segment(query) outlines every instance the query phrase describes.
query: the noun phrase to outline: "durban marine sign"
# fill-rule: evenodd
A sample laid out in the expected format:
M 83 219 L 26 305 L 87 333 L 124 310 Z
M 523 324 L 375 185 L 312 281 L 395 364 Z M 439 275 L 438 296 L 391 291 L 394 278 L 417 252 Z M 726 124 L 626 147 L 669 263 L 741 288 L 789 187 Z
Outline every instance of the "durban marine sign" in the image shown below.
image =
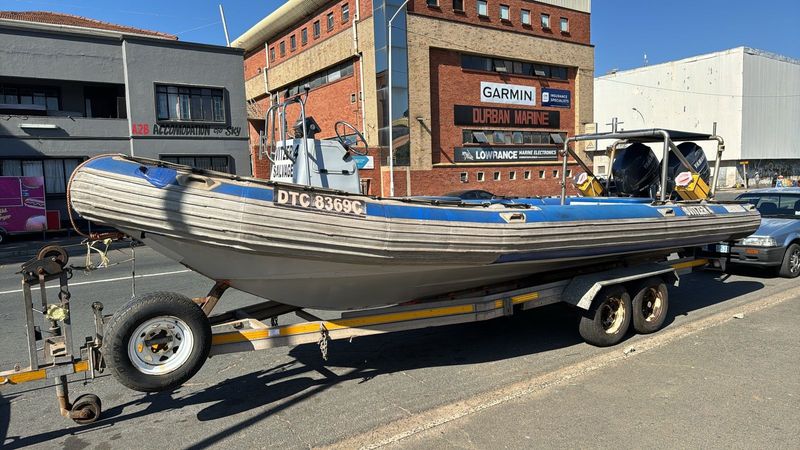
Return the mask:
M 496 103 L 511 104 L 529 106 L 536 106 L 536 91 L 535 87 L 489 82 L 481 82 L 480 88 L 481 102 L 488 103 Z
M 514 162 L 537 161 L 553 161 L 558 159 L 557 152 L 557 148 L 532 148 L 528 147 L 512 148 L 488 147 L 456 147 L 454 150 L 454 162 L 461 163 L 478 162 L 482 163 L 489 162 Z
M 560 115 L 558 111 L 552 111 L 527 109 L 487 107 L 476 106 L 454 105 L 454 117 L 455 125 L 480 125 L 527 128 L 550 128 L 554 129 L 560 127 Z

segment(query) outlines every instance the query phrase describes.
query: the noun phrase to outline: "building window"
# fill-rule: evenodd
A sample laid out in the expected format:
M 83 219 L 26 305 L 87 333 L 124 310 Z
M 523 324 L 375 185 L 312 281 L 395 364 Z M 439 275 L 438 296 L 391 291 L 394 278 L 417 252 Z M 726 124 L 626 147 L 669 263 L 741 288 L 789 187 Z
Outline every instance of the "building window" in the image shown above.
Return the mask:
M 320 37 L 321 29 L 320 21 L 315 21 L 313 24 L 313 37 L 316 39 Z
M 462 0 L 453 0 L 453 10 L 456 11 L 463 12 L 464 8 L 464 1 Z
M 488 5 L 487 0 L 477 0 L 477 12 L 479 16 L 488 17 Z
M 341 6 L 342 23 L 343 22 L 344 23 L 349 21 L 349 4 L 346 3 Z
M 229 173 L 233 173 L 229 156 L 211 156 L 169 155 L 171 156 L 160 155 L 160 159 L 167 162 L 189 166 L 201 169 Z
M 478 130 L 466 129 L 462 131 L 462 144 L 503 145 L 526 145 L 533 144 L 554 145 L 558 144 L 557 138 L 562 138 L 562 144 L 566 137 L 566 133 L 555 133 L 520 130 Z
M 272 47 L 270 49 L 270 61 L 274 61 L 275 59 L 275 49 L 276 48 Z
M 515 171 L 511 171 L 510 173 L 509 171 L 509 180 L 516 180 L 516 173 Z
M 544 29 L 549 30 L 550 28 L 550 16 L 547 14 L 541 14 L 541 27 Z
M 439 7 L 439 1 L 437 0 L 427 0 L 427 6 L 432 7 Z
M 571 169 L 567 169 L 565 173 L 566 173 L 566 177 L 569 178 L 573 175 L 572 174 Z
M 0 176 L 43 176 L 45 180 L 45 192 L 47 195 L 58 194 L 65 194 L 67 183 L 75 168 L 84 161 L 83 159 L 75 158 L 59 159 L 32 160 L 26 160 L 12 159 L 0 160 Z
M 526 62 L 516 61 L 465 54 L 461 54 L 461 67 L 464 69 L 480 71 L 505 73 L 519 75 L 552 78 L 560 80 L 567 80 L 567 68 L 542 64 L 534 64 Z
M 11 114 L 15 110 L 22 109 L 26 111 L 36 110 L 40 110 L 43 114 L 47 111 L 56 111 L 60 110 L 60 100 L 59 89 L 55 87 L 41 87 L 18 85 L 0 84 L 0 110 L 4 110 Z M 16 106 L 18 105 L 28 105 L 26 106 Z
M 525 181 L 526 180 L 530 180 L 531 178 L 531 171 L 527 170 L 523 173 Z
M 156 97 L 157 121 L 183 121 L 224 123 L 226 119 L 224 103 L 224 94 L 222 89 L 200 87 L 156 85 Z
M 295 35 L 291 35 L 290 38 L 290 47 L 291 51 L 294 51 L 296 48 L 296 37 Z
M 560 22 L 560 31 L 563 33 L 568 33 L 569 31 L 569 23 L 568 18 L 561 17 Z
M 281 41 L 279 44 L 279 52 L 281 57 L 284 57 L 286 52 L 286 50 L 285 41 Z
M 308 37 L 307 28 L 303 28 L 301 31 L 301 45 L 306 45 L 308 41 Z
M 460 175 L 460 182 L 465 183 L 467 183 L 469 179 L 468 174 L 468 172 L 461 172 Z
M 502 5 L 501 3 L 500 8 L 500 19 L 505 21 L 509 21 L 510 19 L 510 7 L 507 5 Z
M 521 23 L 524 25 L 529 25 L 531 24 L 530 19 L 531 12 L 529 10 L 523 9 L 521 11 Z
M 500 181 L 501 179 L 501 174 L 499 171 L 495 171 L 493 174 L 493 180 L 496 181 Z
M 477 172 L 476 176 L 477 180 L 477 181 L 481 182 L 485 181 L 484 176 L 484 172 Z
M 558 178 L 559 176 L 559 171 L 557 170 L 553 170 L 552 173 L 553 178 Z
M 305 85 L 309 85 L 310 89 L 314 89 L 354 74 L 354 67 L 351 61 L 346 62 L 317 73 L 303 79 L 291 85 L 286 90 L 287 96 L 286 98 L 294 96 L 302 92 Z
M 603 165 L 599 165 L 597 169 L 597 175 L 606 175 L 606 167 Z
M 545 179 L 546 177 L 546 175 L 545 170 L 539 170 L 538 173 L 539 178 L 541 179 Z
M 335 13 L 331 12 L 327 14 L 327 31 L 332 31 L 334 27 L 334 14 Z

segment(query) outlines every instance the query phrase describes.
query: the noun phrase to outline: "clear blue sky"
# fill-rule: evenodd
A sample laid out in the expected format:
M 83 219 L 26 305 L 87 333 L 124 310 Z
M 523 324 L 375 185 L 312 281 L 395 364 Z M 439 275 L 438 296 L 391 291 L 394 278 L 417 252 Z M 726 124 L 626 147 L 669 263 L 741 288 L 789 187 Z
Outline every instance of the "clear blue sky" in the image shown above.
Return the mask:
M 767 0 L 760 2 L 737 0 L 679 0 L 663 1 L 641 0 L 593 0 L 592 41 L 596 48 L 596 75 L 604 74 L 613 68 L 626 69 L 641 66 L 646 52 L 650 65 L 699 54 L 745 45 L 800 59 L 800 0 Z M 0 0 L 0 10 L 46 10 L 70 13 L 112 22 L 176 34 L 182 40 L 225 45 L 224 37 L 218 11 L 218 1 L 188 0 Z M 282 0 L 223 0 L 231 39 L 235 38 L 281 4 Z

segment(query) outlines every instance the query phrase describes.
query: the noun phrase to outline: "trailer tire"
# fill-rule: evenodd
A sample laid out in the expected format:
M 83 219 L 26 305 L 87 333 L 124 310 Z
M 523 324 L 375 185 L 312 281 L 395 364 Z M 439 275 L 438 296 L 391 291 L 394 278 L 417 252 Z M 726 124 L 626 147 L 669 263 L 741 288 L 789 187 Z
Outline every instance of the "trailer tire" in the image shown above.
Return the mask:
M 644 334 L 652 333 L 660 329 L 665 321 L 668 308 L 668 292 L 667 287 L 662 278 L 658 277 L 652 277 L 646 279 L 639 283 L 634 291 L 636 293 L 632 301 L 632 321 L 634 329 L 639 333 Z
M 620 342 L 626 334 L 630 326 L 632 309 L 630 296 L 622 285 L 615 285 L 603 289 L 586 315 L 582 316 L 579 325 L 579 332 L 581 336 L 587 343 L 601 347 L 611 346 Z
M 135 297 L 113 315 L 106 328 L 103 349 L 103 355 L 110 371 L 120 383 L 134 390 L 145 392 L 156 392 L 172 390 L 190 379 L 201 368 L 208 356 L 211 345 L 211 328 L 207 317 L 200 307 L 186 296 L 170 292 L 155 292 Z
M 7 232 L 4 229 L 0 228 L 0 245 L 2 245 L 6 240 L 8 236 Z

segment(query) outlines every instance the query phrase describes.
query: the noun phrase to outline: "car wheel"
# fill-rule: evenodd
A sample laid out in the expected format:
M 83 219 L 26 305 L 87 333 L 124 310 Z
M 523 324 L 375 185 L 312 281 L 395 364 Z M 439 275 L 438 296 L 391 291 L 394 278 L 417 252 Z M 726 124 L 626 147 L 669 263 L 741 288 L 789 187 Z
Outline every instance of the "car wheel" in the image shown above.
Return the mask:
M 794 243 L 789 245 L 784 255 L 783 261 L 779 271 L 779 276 L 787 278 L 794 278 L 800 276 L 800 245 Z

